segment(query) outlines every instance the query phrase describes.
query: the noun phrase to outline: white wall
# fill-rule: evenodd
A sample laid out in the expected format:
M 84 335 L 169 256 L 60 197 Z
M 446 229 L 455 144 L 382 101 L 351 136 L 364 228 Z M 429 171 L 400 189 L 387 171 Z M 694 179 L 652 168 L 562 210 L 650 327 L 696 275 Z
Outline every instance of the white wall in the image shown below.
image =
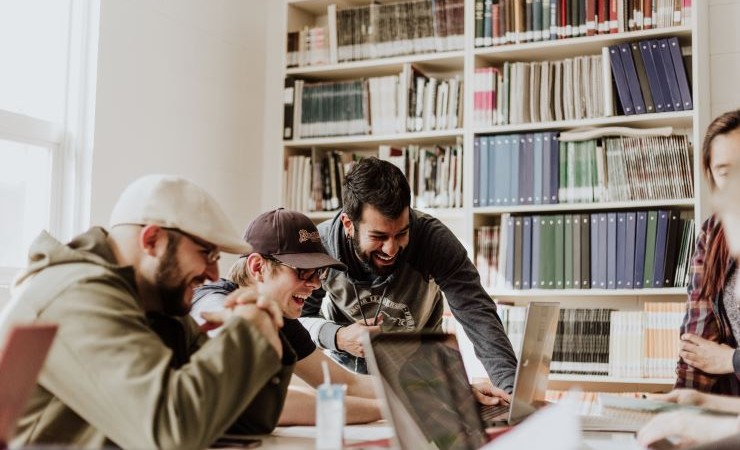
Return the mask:
M 711 114 L 712 118 L 730 110 L 740 108 L 740 89 L 738 89 L 740 78 L 740 30 L 737 25 L 740 21 L 740 1 L 734 0 L 710 0 L 709 5 L 710 37 L 710 74 Z
M 145 173 L 172 173 L 187 177 L 204 187 L 216 197 L 240 231 L 261 209 L 266 43 L 266 17 L 270 2 L 255 0 L 103 0 L 101 6 L 100 35 L 91 212 L 93 224 L 106 224 L 112 208 L 120 192 L 130 181 Z M 228 267 L 229 257 L 221 268 Z

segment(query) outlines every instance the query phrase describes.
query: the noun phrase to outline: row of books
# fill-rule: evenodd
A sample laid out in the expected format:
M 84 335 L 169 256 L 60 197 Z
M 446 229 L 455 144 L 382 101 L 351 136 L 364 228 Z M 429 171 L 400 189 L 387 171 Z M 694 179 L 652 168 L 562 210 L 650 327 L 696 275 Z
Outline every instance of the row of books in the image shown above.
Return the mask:
M 502 215 L 501 225 L 483 226 L 476 230 L 475 261 L 483 285 L 490 289 L 629 289 L 679 287 L 688 285 L 690 260 L 694 247 L 695 232 L 693 218 L 682 218 L 679 211 L 663 210 L 640 211 L 597 212 L 589 214 L 571 214 L 520 216 Z
M 645 303 L 644 311 L 614 311 L 611 316 L 612 338 L 610 344 L 610 356 L 609 373 L 616 377 L 624 377 L 675 378 L 676 357 L 679 346 L 679 327 L 686 312 L 685 304 L 675 302 Z
M 690 70 L 690 49 L 681 49 L 677 37 L 666 39 L 625 43 L 602 48 L 601 55 L 583 56 L 552 61 L 520 62 L 504 62 L 501 67 L 480 67 L 475 69 L 474 88 L 473 121 L 478 127 L 567 120 L 577 120 L 612 116 L 687 110 L 692 110 Z
M 691 88 L 683 53 L 677 37 L 672 37 L 668 39 L 650 40 L 612 45 L 603 50 L 604 58 L 608 57 L 622 112 L 626 115 L 673 111 L 691 110 L 693 106 Z
M 691 146 L 686 135 L 631 137 L 608 137 L 575 142 L 561 142 L 556 131 L 520 134 L 476 136 L 474 140 L 474 176 L 473 207 L 504 206 L 535 204 L 571 203 L 693 198 Z
M 288 33 L 288 67 L 322 64 L 329 64 L 402 55 L 444 51 L 461 50 L 464 46 L 464 0 L 413 0 L 409 1 L 382 4 L 374 2 L 362 6 L 339 8 L 334 4 L 327 5 L 326 25 L 311 28 L 308 30 L 321 29 L 317 32 L 292 31 Z M 311 47 L 319 47 L 322 54 L 327 56 L 318 59 L 313 59 L 305 54 L 311 52 Z M 316 34 L 322 36 L 318 42 L 313 39 Z M 302 38 L 311 40 L 301 45 Z
M 415 208 L 447 208 L 462 207 L 462 163 L 463 153 L 462 142 L 455 145 L 443 146 L 427 146 L 411 145 L 399 148 L 386 145 L 379 146 L 377 156 L 394 164 L 405 174 L 411 188 L 411 205 Z M 356 162 L 369 154 L 349 151 L 312 149 L 311 155 L 297 155 L 289 156 L 286 161 L 284 181 L 284 204 L 286 208 L 302 211 L 334 211 L 342 207 L 342 188 L 345 175 Z
M 473 119 L 476 127 L 596 118 L 612 114 L 607 111 L 606 92 L 611 89 L 610 80 L 605 81 L 602 56 L 581 56 L 556 61 L 517 62 L 504 62 L 501 68 L 493 67 L 480 67 L 475 70 L 474 85 Z
M 394 164 L 404 173 L 411 187 L 412 193 L 411 205 L 415 208 L 453 208 L 462 207 L 462 167 L 463 151 L 462 142 L 458 142 L 456 146 L 444 146 L 422 147 L 415 145 L 399 148 L 383 145 L 379 146 L 378 157 Z
M 679 329 L 685 309 L 685 304 L 674 302 L 645 302 L 643 311 L 616 311 L 609 309 L 583 309 L 561 308 L 550 371 L 554 374 L 597 375 L 616 377 L 653 378 L 671 378 L 675 376 L 675 366 L 678 359 Z M 515 352 L 519 355 L 522 345 L 526 307 L 498 304 L 498 312 Z
M 426 76 L 407 63 L 399 75 L 376 77 L 358 80 L 323 82 L 309 82 L 289 77 L 285 80 L 284 111 L 284 139 L 294 139 L 329 136 L 368 134 L 382 135 L 413 131 L 424 131 L 456 129 L 462 126 L 463 114 L 463 82 L 456 76 L 444 80 Z
M 308 66 L 315 66 L 328 64 L 330 59 L 329 48 L 329 43 L 327 33 L 327 28 L 322 26 L 316 26 L 314 27 L 305 27 L 299 31 L 289 32 L 287 35 L 287 48 L 286 59 L 287 67 Z
M 692 0 L 475 0 L 475 46 L 480 47 L 568 38 L 582 36 L 678 26 L 690 23 Z

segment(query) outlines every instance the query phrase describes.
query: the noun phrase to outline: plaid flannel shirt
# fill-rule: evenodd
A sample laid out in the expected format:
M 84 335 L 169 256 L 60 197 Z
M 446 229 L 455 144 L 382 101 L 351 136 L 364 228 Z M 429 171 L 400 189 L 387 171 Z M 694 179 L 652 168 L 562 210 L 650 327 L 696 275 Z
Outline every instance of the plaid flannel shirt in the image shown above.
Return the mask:
M 724 286 L 715 299 L 700 297 L 701 285 L 705 269 L 704 262 L 707 249 L 707 245 L 720 225 L 716 217 L 712 216 L 703 224 L 691 262 L 691 276 L 688 291 L 687 310 L 680 328 L 680 334 L 691 333 L 712 341 L 729 345 L 737 349 L 737 343 L 723 305 Z M 675 388 L 691 388 L 701 391 L 737 395 L 740 390 L 740 384 L 735 374 L 721 375 L 708 374 L 689 365 L 679 358 L 676 370 L 677 378 Z M 735 261 L 731 260 L 723 281 L 723 287 L 735 269 Z

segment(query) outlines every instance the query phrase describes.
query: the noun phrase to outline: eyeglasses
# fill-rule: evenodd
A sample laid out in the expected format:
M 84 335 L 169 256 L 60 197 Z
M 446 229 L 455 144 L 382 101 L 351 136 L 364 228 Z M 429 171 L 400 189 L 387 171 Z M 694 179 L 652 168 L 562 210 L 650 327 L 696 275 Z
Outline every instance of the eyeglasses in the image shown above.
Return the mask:
M 328 273 L 328 268 L 325 267 L 308 269 L 298 268 L 294 266 L 287 264 L 272 257 L 263 255 L 265 258 L 287 267 L 295 271 L 298 278 L 302 281 L 308 281 L 312 280 L 317 275 L 320 282 L 326 280 Z
M 204 257 L 204 258 L 209 265 L 216 263 L 220 258 L 220 250 L 218 247 L 211 244 L 197 237 L 178 229 L 172 228 L 164 228 L 165 230 L 179 234 L 186 237 L 198 246 L 203 248 L 199 251 Z

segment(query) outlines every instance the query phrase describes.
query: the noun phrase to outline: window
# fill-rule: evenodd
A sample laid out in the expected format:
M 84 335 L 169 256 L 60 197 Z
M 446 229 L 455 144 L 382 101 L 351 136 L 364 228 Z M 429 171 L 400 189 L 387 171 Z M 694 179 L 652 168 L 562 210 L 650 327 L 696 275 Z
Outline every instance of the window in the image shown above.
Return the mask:
M 0 211 L 4 212 L 0 225 L 0 285 L 7 284 L 19 269 L 25 266 L 28 247 L 41 230 L 47 230 L 64 241 L 89 225 L 89 195 L 94 100 L 99 2 L 84 0 L 10 0 L 0 3 L 0 53 L 3 68 L 0 72 Z

